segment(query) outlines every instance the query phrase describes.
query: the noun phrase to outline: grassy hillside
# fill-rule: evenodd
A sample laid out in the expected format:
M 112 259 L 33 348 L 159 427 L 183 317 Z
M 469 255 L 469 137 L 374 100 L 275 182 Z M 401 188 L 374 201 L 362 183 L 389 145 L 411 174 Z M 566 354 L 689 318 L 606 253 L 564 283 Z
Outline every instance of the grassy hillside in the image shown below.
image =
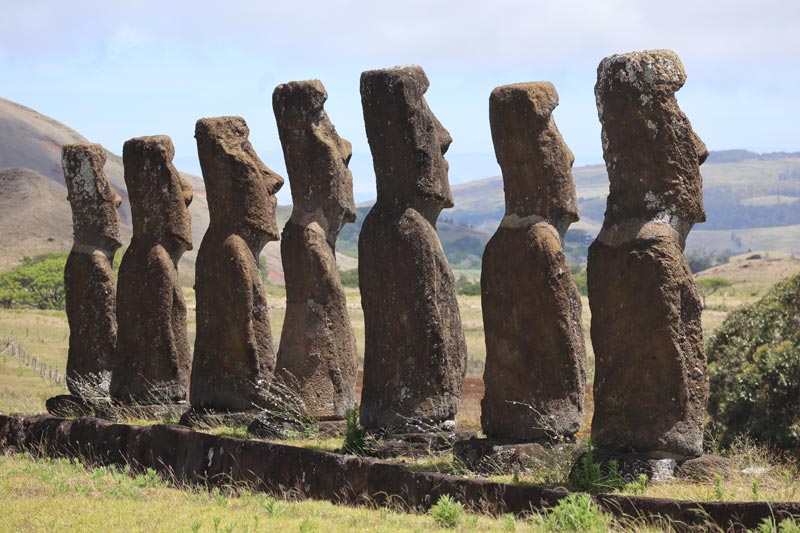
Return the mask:
M 11 101 L 0 98 L 0 229 L 0 271 L 16 266 L 24 256 L 31 256 L 43 253 L 68 251 L 72 243 L 71 216 L 60 158 L 62 144 L 88 141 L 81 134 L 54 119 Z M 194 189 L 194 197 L 190 208 L 194 248 L 184 255 L 179 266 L 183 280 L 191 285 L 197 252 L 209 223 L 208 207 L 203 180 L 191 174 L 181 173 Z M 104 170 L 111 183 L 124 200 L 120 208 L 123 241 L 127 242 L 131 233 L 130 218 L 130 207 L 124 181 L 124 171 L 121 157 L 110 151 Z M 283 270 L 279 243 L 270 243 L 265 248 L 262 255 L 274 281 L 283 281 Z M 340 256 L 340 267 L 345 270 L 356 267 L 355 260 Z M 281 210 L 287 220 L 291 207 Z
M 704 180 L 704 198 L 707 214 L 707 222 L 696 226 L 690 235 L 686 249 L 718 253 L 728 250 L 735 254 L 755 250 L 777 251 L 800 254 L 800 173 L 800 154 L 758 154 L 741 150 L 713 152 L 701 169 Z M 457 206 L 442 213 L 443 219 L 492 235 L 504 213 L 502 178 L 494 177 L 452 187 Z M 576 244 L 589 235 L 589 242 L 600 229 L 605 211 L 608 181 L 604 165 L 593 165 L 573 169 L 582 220 L 572 226 L 567 240 Z M 572 261 L 584 255 L 576 249 L 571 256 Z
M 68 249 L 72 245 L 71 228 L 72 221 L 70 209 L 66 199 L 66 189 L 45 175 L 30 169 L 13 167 L 0 170 L 0 251 L 0 271 L 8 270 L 17 264 L 23 255 L 33 256 L 52 251 Z

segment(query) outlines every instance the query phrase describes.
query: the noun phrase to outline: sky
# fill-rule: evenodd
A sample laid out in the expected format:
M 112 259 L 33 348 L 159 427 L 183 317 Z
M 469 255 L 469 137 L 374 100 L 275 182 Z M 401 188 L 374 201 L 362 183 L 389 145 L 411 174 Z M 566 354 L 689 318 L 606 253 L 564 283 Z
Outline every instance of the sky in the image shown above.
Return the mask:
M 493 153 L 488 118 L 488 97 L 494 87 L 510 83 L 547 80 L 553 82 L 561 98 L 553 117 L 580 165 L 602 163 L 600 131 L 593 92 L 598 62 L 610 54 L 666 47 L 680 55 L 689 79 L 677 96 L 680 105 L 711 150 L 742 148 L 760 152 L 800 150 L 800 1 L 780 0 L 710 2 L 699 0 L 474 1 L 403 0 L 394 2 L 317 0 L 243 1 L 81 1 L 3 0 L 0 28 L 0 95 L 59 120 L 119 155 L 125 140 L 142 135 L 169 134 L 176 146 L 176 167 L 200 175 L 193 134 L 197 118 L 226 115 L 242 115 L 250 126 L 252 143 L 266 165 L 287 177 L 270 100 L 275 85 L 292 80 L 321 79 L 329 95 L 326 109 L 341 136 L 352 142 L 354 184 L 357 201 L 374 198 L 374 174 L 360 106 L 359 75 L 364 70 L 412 63 L 422 65 L 432 82 L 425 99 L 454 139 L 448 154 L 451 184 L 500 175 Z M 291 203 L 288 185 L 279 194 L 280 203 Z

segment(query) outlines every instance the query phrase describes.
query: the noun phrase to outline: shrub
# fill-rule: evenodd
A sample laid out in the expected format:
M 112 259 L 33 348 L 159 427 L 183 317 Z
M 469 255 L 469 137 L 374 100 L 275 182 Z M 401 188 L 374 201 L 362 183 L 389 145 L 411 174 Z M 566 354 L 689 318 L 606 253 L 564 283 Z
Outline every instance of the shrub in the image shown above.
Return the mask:
M 457 292 L 459 295 L 472 296 L 481 296 L 481 287 L 479 282 L 469 282 L 457 288 Z
M 0 274 L 0 306 L 8 308 L 13 307 L 48 309 L 63 309 L 65 303 L 64 280 L 64 271 L 68 253 L 52 253 L 42 255 L 32 258 L 26 257 L 22 259 L 23 264 L 10 271 Z
M 462 504 L 456 501 L 448 495 L 442 495 L 437 502 L 431 509 L 431 515 L 439 527 L 448 528 L 454 528 L 462 521 L 464 512 Z
M 575 490 L 596 494 L 620 490 L 628 486 L 627 480 L 620 474 L 618 462 L 612 459 L 606 463 L 595 462 L 594 447 L 589 441 L 589 448 L 578 460 L 570 473 L 569 479 L 571 487 Z
M 582 268 L 581 270 L 573 274 L 573 278 L 577 288 L 580 294 L 584 296 L 588 296 L 587 272 L 585 268 Z
M 709 413 L 720 430 L 720 442 L 724 448 L 729 446 L 737 435 L 743 434 L 781 449 L 797 451 L 800 447 L 800 344 L 800 275 L 776 284 L 759 302 L 733 312 L 709 340 L 707 348 L 710 384 Z
M 556 506 L 545 516 L 535 515 L 533 521 L 548 531 L 561 532 L 603 532 L 607 531 L 612 520 L 611 515 L 603 512 L 594 504 L 588 494 L 573 493 L 560 500 Z
M 343 448 L 346 453 L 354 455 L 364 455 L 365 451 L 365 447 L 366 431 L 359 425 L 358 416 L 358 409 L 354 407 L 346 410 L 345 416 L 346 424 Z
M 759 533 L 800 533 L 800 525 L 794 517 L 784 519 L 777 523 L 774 517 L 769 517 L 763 519 L 763 520 L 756 531 Z
M 347 287 L 358 288 L 359 286 L 359 282 L 358 269 L 353 269 L 349 270 L 340 272 L 340 276 L 343 286 Z

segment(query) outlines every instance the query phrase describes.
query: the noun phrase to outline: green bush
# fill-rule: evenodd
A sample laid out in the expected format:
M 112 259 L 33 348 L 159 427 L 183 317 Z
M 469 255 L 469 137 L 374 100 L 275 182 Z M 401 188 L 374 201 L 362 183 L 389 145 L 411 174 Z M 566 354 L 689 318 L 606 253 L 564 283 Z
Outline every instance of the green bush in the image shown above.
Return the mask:
M 580 294 L 584 296 L 588 296 L 587 272 L 585 268 L 583 268 L 576 273 L 573 273 L 573 278 L 578 290 Z
M 364 455 L 365 451 L 365 447 L 366 433 L 363 427 L 360 426 L 358 418 L 359 414 L 357 407 L 354 407 L 346 410 L 345 415 L 346 424 L 343 447 L 344 453 L 355 455 Z
M 26 257 L 22 259 L 23 264 L 9 271 L 0 274 L 0 306 L 7 308 L 63 309 L 65 305 L 64 278 L 64 270 L 68 253 L 52 253 L 38 256 L 32 258 Z
M 346 271 L 340 272 L 340 275 L 343 286 L 347 287 L 358 288 L 359 286 L 359 282 L 358 269 L 352 269 Z
M 448 495 L 442 495 L 437 502 L 431 509 L 431 515 L 439 527 L 446 528 L 454 528 L 462 521 L 464 512 L 462 504 L 453 499 Z
M 800 275 L 776 284 L 760 301 L 731 313 L 723 324 L 709 340 L 707 348 L 710 384 L 709 413 L 720 430 L 720 444 L 728 446 L 737 435 L 743 434 L 782 449 L 797 452 L 800 448 L 800 357 Z
M 618 461 L 614 460 L 603 463 L 596 461 L 594 455 L 594 446 L 589 441 L 589 448 L 578 460 L 569 475 L 570 485 L 573 490 L 596 494 L 620 490 L 628 486 L 628 482 L 620 473 Z
M 481 296 L 481 287 L 479 282 L 469 282 L 457 288 L 457 292 L 459 295 L 472 296 Z
M 548 531 L 559 532 L 603 532 L 608 531 L 612 520 L 612 516 L 601 511 L 592 501 L 588 494 L 573 493 L 560 500 L 556 506 L 546 516 L 534 515 L 533 522 L 537 525 L 541 526 Z
M 769 517 L 763 519 L 763 520 L 756 531 L 758 533 L 800 533 L 800 525 L 795 517 L 785 518 L 778 523 L 774 517 Z

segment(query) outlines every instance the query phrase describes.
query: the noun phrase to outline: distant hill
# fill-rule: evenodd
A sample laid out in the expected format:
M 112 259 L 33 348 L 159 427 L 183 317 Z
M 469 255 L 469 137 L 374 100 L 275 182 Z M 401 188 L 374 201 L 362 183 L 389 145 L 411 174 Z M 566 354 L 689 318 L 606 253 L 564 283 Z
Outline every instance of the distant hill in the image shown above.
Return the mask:
M 63 228 L 71 228 L 71 213 L 66 200 L 66 190 L 52 179 L 34 170 L 15 167 L 0 170 L 0 267 L 0 271 L 8 269 L 16 265 L 23 255 L 33 256 L 52 251 L 68 249 L 72 243 L 71 234 Z
M 713 152 L 701 169 L 704 180 L 704 198 L 708 222 L 696 226 L 688 238 L 687 249 L 718 253 L 729 250 L 734 254 L 755 250 L 778 251 L 800 254 L 800 153 L 757 154 L 743 150 Z M 452 187 L 456 206 L 442 213 L 443 218 L 457 225 L 467 226 L 490 235 L 497 227 L 504 213 L 502 180 L 499 176 Z M 600 165 L 577 167 L 573 171 L 578 195 L 581 220 L 571 227 L 567 240 L 576 242 L 593 238 L 601 227 L 606 205 L 608 182 L 605 166 Z
M 704 180 L 704 193 L 708 222 L 696 226 L 689 238 L 686 249 L 714 254 L 730 251 L 733 255 L 751 250 L 778 251 L 800 254 L 800 153 L 780 153 L 760 154 L 743 150 L 712 151 L 701 170 Z M 0 269 L 11 267 L 26 255 L 67 249 L 71 240 L 71 225 L 60 159 L 60 146 L 67 142 L 87 142 L 79 133 L 51 118 L 8 100 L 0 99 L 0 169 L 5 169 L 6 184 L 0 191 Z M 454 269 L 474 278 L 479 271 L 483 247 L 496 229 L 504 213 L 503 183 L 499 176 L 452 186 L 456 207 L 442 212 L 437 226 L 444 249 Z M 582 219 L 570 228 L 566 238 L 566 250 L 570 262 L 577 265 L 585 261 L 586 249 L 601 227 L 608 189 L 608 180 L 603 164 L 573 168 Z M 195 249 L 184 256 L 180 267 L 185 281 L 190 281 L 199 244 L 208 225 L 208 213 L 203 180 L 196 176 L 182 174 L 193 186 L 195 196 L 190 208 Z M 358 221 L 345 227 L 337 243 L 337 259 L 341 270 L 356 268 L 358 232 L 370 207 L 370 202 L 358 206 Z M 123 233 L 130 234 L 130 214 L 120 157 L 110 152 L 105 171 L 123 199 L 121 210 Z M 279 243 L 269 243 L 263 252 L 272 280 L 283 280 Z M 281 227 L 291 214 L 291 206 L 278 206 L 278 219 Z M 55 187 L 45 185 L 48 178 Z
M 0 271 L 14 266 L 25 256 L 68 250 L 72 243 L 71 213 L 66 198 L 66 188 L 60 157 L 61 146 L 68 143 L 89 142 L 81 134 L 60 122 L 19 104 L 0 98 L 0 229 Z M 198 248 L 209 223 L 208 208 L 203 180 L 191 174 L 181 173 L 191 184 L 194 190 L 194 198 L 189 209 L 192 216 L 192 227 L 194 250 L 187 252 L 182 259 L 179 268 L 185 281 L 191 280 Z M 123 200 L 120 210 L 124 242 L 128 240 L 131 233 L 129 205 L 121 156 L 109 152 L 104 171 Z M 279 243 L 269 243 L 262 254 L 270 271 L 270 278 L 277 281 L 284 280 Z M 340 267 L 344 269 L 355 268 L 356 262 L 352 258 L 340 257 Z

